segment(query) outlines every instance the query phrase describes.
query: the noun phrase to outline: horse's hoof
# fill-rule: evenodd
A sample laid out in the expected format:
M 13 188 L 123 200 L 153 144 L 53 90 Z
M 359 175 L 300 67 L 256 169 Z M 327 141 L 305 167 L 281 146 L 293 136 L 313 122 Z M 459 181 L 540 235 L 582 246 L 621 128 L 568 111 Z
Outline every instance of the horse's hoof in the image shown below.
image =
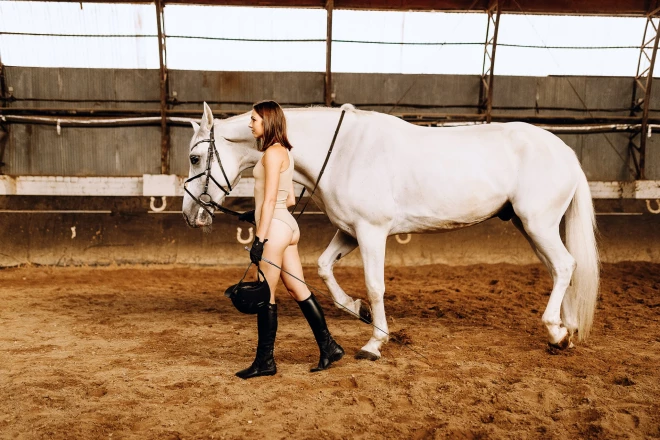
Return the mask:
M 573 330 L 575 331 L 569 331 L 569 343 L 568 348 L 571 349 L 575 348 L 573 341 L 577 336 L 577 330 Z
M 562 340 L 555 344 L 549 342 L 548 345 L 553 348 L 562 350 L 573 347 L 572 346 L 572 345 L 569 334 L 567 334 Z
M 378 356 L 373 353 L 364 350 L 360 350 L 355 354 L 355 359 L 359 359 L 357 360 L 364 359 L 374 361 L 378 360 L 380 356 Z
M 360 320 L 368 324 L 372 324 L 372 317 L 370 307 L 361 302 L 360 304 L 359 315 Z

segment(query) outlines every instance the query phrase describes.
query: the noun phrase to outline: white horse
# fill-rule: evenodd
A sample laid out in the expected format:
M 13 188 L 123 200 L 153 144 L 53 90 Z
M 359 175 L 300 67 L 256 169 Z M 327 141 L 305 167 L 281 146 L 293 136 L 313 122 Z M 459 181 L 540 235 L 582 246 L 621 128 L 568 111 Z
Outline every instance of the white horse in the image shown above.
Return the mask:
M 476 224 L 496 216 L 514 222 L 553 277 L 553 288 L 542 319 L 549 333 L 549 343 L 564 348 L 570 346 L 576 333 L 580 340 L 588 336 L 592 324 L 599 286 L 599 260 L 595 237 L 595 216 L 588 183 L 574 152 L 556 136 L 544 130 L 525 123 L 510 123 L 448 128 L 431 128 L 415 126 L 392 116 L 370 111 L 361 111 L 345 104 L 346 113 L 325 171 L 313 198 L 338 231 L 318 261 L 318 272 L 337 303 L 355 313 L 365 315 L 365 306 L 345 293 L 334 278 L 333 265 L 360 245 L 366 285 L 374 326 L 373 336 L 355 357 L 374 360 L 379 358 L 382 344 L 388 341 L 388 329 L 384 307 L 384 266 L 387 237 L 393 234 L 447 231 Z M 207 163 L 208 143 L 212 126 L 223 171 L 215 159 L 209 164 L 211 174 L 219 182 L 237 183 L 243 170 L 253 166 L 261 156 L 248 127 L 249 113 L 215 122 L 210 109 L 205 103 L 201 126 L 193 123 L 195 131 L 190 144 L 191 177 L 203 172 Z M 295 163 L 294 180 L 310 190 L 320 173 L 342 110 L 328 108 L 285 109 Z M 213 218 L 187 194 L 183 201 L 183 214 L 191 227 L 208 226 Z M 197 197 L 202 193 L 205 180 L 203 176 L 187 184 L 189 191 Z M 226 195 L 214 185 L 209 185 L 207 195 L 220 205 Z M 566 247 L 560 237 L 559 224 L 566 215 Z

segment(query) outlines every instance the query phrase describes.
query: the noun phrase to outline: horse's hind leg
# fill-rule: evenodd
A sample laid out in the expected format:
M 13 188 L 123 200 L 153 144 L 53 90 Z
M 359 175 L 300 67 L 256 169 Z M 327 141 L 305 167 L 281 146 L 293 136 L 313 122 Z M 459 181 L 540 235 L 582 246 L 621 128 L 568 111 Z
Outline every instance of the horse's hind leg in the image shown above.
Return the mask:
M 373 332 L 372 336 L 366 345 L 362 347 L 355 357 L 361 359 L 378 360 L 381 356 L 380 349 L 388 340 L 388 329 L 384 307 L 384 295 L 385 291 L 384 270 L 387 232 L 371 225 L 365 225 L 357 230 L 363 263 L 366 288 L 373 315 Z
M 561 304 L 561 318 L 563 325 L 569 330 L 569 338 L 573 336 L 577 328 L 577 317 L 575 313 L 575 309 L 570 302 L 570 297 L 565 294 Z M 524 229 L 522 222 L 515 214 L 511 220 L 514 225 L 522 234 L 526 239 L 537 256 L 544 265 L 548 268 L 550 275 L 554 278 L 551 268 L 551 265 L 542 253 L 540 253 L 534 242 Z
M 562 348 L 568 347 L 570 343 L 570 336 L 566 327 L 562 326 L 561 315 L 560 311 L 565 294 L 570 282 L 576 264 L 574 259 L 566 249 L 560 237 L 558 224 L 546 226 L 541 222 L 523 221 L 524 228 L 540 257 L 550 272 L 553 279 L 553 289 L 542 319 L 549 333 L 549 342 Z
M 549 268 L 550 267 L 547 260 L 545 258 L 539 251 L 531 238 L 527 233 L 523 226 L 522 222 L 518 216 L 514 215 L 511 220 L 512 224 L 519 230 L 530 245 L 532 249 L 535 253 L 541 262 Z
M 331 294 L 337 307 L 347 311 L 352 314 L 359 315 L 361 319 L 367 322 L 371 322 L 371 316 L 368 307 L 362 304 L 360 299 L 355 300 L 346 294 L 337 282 L 334 276 L 333 269 L 335 263 L 358 247 L 358 241 L 351 236 L 343 232 L 338 230 L 329 245 L 319 258 L 318 263 L 318 274 L 323 280 Z

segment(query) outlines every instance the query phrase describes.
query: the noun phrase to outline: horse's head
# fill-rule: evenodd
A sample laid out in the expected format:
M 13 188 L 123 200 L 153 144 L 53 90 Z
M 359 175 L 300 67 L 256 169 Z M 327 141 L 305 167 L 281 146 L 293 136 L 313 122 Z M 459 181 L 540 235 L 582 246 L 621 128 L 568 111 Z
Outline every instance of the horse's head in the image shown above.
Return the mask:
M 253 148 L 254 141 L 247 126 L 247 117 L 244 124 L 240 124 L 240 119 L 234 123 L 230 123 L 223 121 L 214 122 L 212 112 L 209 106 L 204 102 L 204 111 L 200 125 L 192 122 L 194 133 L 190 142 L 189 155 L 190 170 L 186 183 L 182 209 L 184 218 L 189 226 L 194 228 L 199 227 L 209 230 L 213 220 L 214 213 L 220 208 L 225 197 L 236 185 L 240 179 L 240 174 L 243 161 L 249 156 L 246 151 Z

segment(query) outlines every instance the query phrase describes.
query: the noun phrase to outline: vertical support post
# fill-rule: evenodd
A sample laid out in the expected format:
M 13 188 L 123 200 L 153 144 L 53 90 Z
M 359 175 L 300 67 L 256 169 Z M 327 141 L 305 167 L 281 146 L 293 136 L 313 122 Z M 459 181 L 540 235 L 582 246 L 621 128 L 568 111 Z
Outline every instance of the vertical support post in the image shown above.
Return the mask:
M 636 171 L 635 179 L 641 180 L 645 179 L 645 164 L 646 142 L 648 135 L 648 120 L 654 67 L 660 38 L 660 17 L 656 16 L 659 10 L 653 10 L 647 17 L 644 34 L 639 56 L 636 75 L 633 84 L 631 108 L 631 116 L 636 116 L 638 112 L 642 111 L 642 118 L 639 130 L 634 131 L 629 135 L 628 151 Z M 638 92 L 643 92 L 643 97 L 638 98 Z
M 499 0 L 491 0 L 487 12 L 488 18 L 481 79 L 480 85 L 479 108 L 480 113 L 485 113 L 487 123 L 490 123 L 492 118 L 492 103 L 494 75 L 495 58 L 500 17 Z
M 3 173 L 4 161 L 4 155 L 6 150 L 6 146 L 9 139 L 9 124 L 0 124 L 0 175 L 4 174 Z M 3 108 L 7 106 L 7 100 L 9 97 L 7 90 L 5 75 L 5 67 L 2 63 L 2 61 L 0 58 L 0 97 L 1 99 L 0 108 Z
M 332 56 L 331 58 L 332 40 L 332 24 L 334 4 L 334 0 L 326 0 L 327 22 L 326 52 L 326 68 L 324 90 L 325 106 L 330 107 L 333 101 L 332 90 L 332 75 L 331 64 Z
M 169 161 L 170 143 L 169 128 L 167 124 L 167 110 L 168 84 L 168 75 L 166 61 L 166 38 L 164 30 L 164 11 L 163 0 L 156 0 L 157 23 L 158 33 L 159 60 L 160 66 L 160 100 L 161 122 L 161 174 L 169 174 Z

